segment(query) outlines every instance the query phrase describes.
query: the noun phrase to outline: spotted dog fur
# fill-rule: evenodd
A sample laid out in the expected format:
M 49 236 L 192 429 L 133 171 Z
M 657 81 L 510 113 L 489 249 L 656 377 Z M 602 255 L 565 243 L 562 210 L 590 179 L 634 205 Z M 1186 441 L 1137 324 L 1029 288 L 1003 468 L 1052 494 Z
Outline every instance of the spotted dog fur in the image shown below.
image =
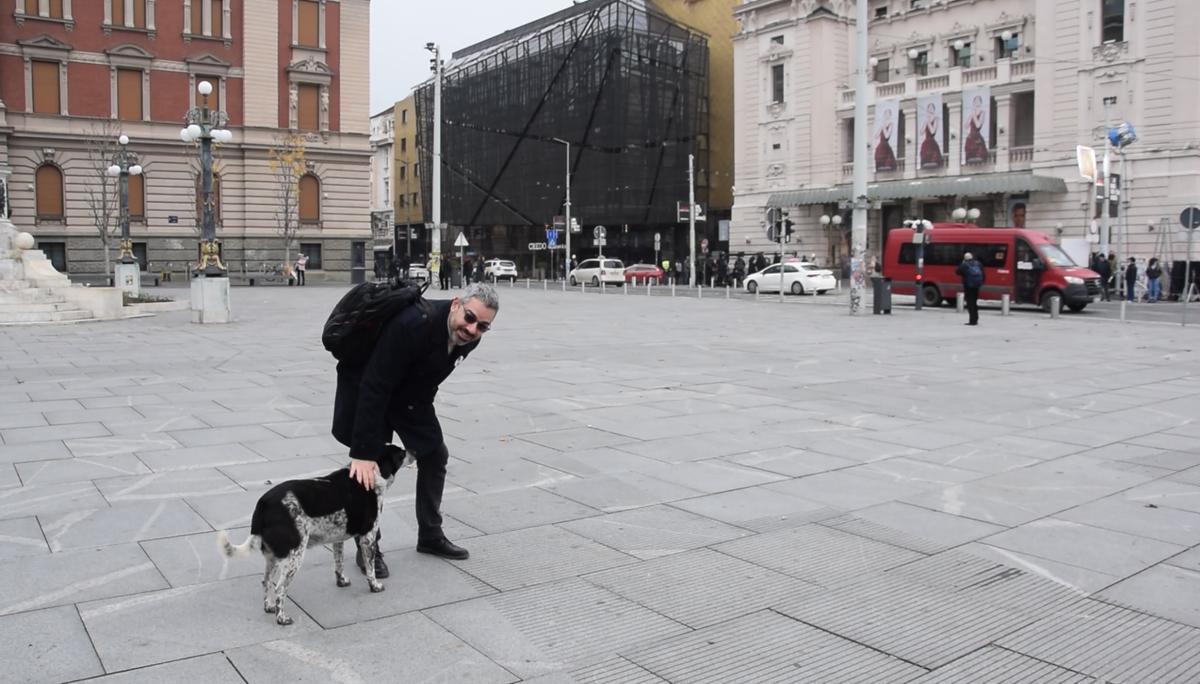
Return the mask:
M 286 481 L 270 489 L 258 500 L 252 519 L 250 536 L 242 545 L 234 546 L 224 530 L 218 535 L 218 546 L 224 555 L 230 557 L 247 555 L 253 550 L 260 550 L 267 561 L 262 585 L 265 591 L 264 611 L 275 614 L 277 625 L 290 625 L 294 620 L 283 612 L 287 589 L 302 563 L 306 549 L 314 545 L 331 544 L 335 562 L 335 578 L 338 587 L 350 586 L 344 572 L 343 547 L 345 541 L 355 536 L 364 558 L 368 584 L 371 592 L 382 592 L 385 586 L 374 577 L 374 554 L 385 490 L 391 485 L 398 469 L 411 459 L 401 448 L 389 445 L 385 457 L 379 462 L 380 476 L 376 478 L 374 489 L 369 491 L 350 478 L 348 467 L 319 478 Z

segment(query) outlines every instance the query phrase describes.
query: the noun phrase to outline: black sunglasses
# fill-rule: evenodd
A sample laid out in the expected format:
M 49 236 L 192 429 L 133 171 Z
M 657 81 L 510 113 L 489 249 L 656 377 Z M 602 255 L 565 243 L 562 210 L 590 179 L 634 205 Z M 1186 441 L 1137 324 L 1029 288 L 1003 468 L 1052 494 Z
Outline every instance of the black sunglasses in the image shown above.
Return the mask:
M 475 325 L 477 329 L 482 333 L 488 332 L 491 328 L 491 324 L 484 321 L 480 321 L 479 317 L 470 309 L 463 304 L 465 322 L 470 325 Z

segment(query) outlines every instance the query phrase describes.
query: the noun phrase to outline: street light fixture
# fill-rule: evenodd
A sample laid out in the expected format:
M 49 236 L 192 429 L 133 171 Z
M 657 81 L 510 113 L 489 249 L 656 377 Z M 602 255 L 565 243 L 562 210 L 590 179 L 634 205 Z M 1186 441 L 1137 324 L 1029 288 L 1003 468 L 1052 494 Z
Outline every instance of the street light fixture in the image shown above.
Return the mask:
M 138 157 L 126 149 L 129 141 L 128 135 L 120 135 L 117 141 L 119 146 L 113 157 L 113 164 L 107 168 L 107 174 L 111 177 L 119 178 L 119 219 L 121 234 L 119 246 L 119 254 L 120 262 L 124 264 L 133 264 L 135 260 L 132 250 L 132 243 L 130 235 L 129 190 L 129 176 L 140 176 L 143 170 L 141 166 L 136 163 Z
M 442 217 L 441 216 L 441 184 L 442 170 L 441 147 L 442 99 L 443 62 L 440 56 L 440 48 L 436 43 L 428 42 L 423 47 L 432 54 L 431 69 L 434 75 L 433 134 L 431 196 L 431 217 L 433 225 L 431 239 L 431 259 L 440 267 Z M 463 282 L 467 282 L 464 275 Z
M 215 235 L 215 208 L 213 194 L 213 164 L 212 145 L 231 142 L 233 138 L 233 132 L 223 128 L 228 121 L 228 115 L 223 111 L 209 109 L 208 101 L 214 86 L 209 81 L 201 81 L 196 89 L 203 98 L 201 106 L 190 109 L 184 118 L 188 125 L 180 131 L 180 138 L 186 143 L 200 143 L 201 178 L 203 198 L 200 241 L 198 247 L 198 260 L 194 271 L 207 277 L 226 277 L 227 268 L 221 261 L 220 244 Z
M 961 207 L 953 209 L 951 216 L 955 221 L 962 222 L 967 216 L 967 210 Z

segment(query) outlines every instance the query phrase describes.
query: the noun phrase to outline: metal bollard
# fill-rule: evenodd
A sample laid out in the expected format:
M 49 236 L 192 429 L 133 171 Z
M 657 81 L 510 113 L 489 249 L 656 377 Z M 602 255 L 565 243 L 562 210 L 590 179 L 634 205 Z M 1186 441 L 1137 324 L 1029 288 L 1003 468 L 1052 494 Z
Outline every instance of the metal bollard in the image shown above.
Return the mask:
M 606 285 L 605 281 L 601 281 L 600 284 L 600 293 L 603 294 L 606 292 Z
M 698 299 L 702 299 L 702 293 L 703 287 L 701 284 L 697 284 L 698 298 Z
M 543 290 L 546 291 L 548 290 L 548 283 L 544 278 L 543 280 Z
M 756 286 L 754 293 L 755 298 L 755 302 L 758 303 L 760 299 L 760 291 Z
M 585 284 L 581 282 L 580 285 L 580 290 L 581 294 L 584 294 L 585 292 Z
M 728 301 L 731 297 L 731 293 L 730 288 L 727 284 L 726 287 L 726 298 Z
M 676 291 L 676 287 L 675 282 L 676 281 L 672 280 L 671 285 L 671 296 L 675 298 Z
M 531 288 L 531 279 L 529 278 L 526 279 L 527 283 L 527 290 Z
M 1006 293 L 1001 295 L 1002 312 L 1002 316 L 1010 316 L 1010 295 Z
M 626 282 L 627 283 L 623 283 L 622 290 L 623 288 L 623 293 L 624 295 L 628 295 L 628 283 Z
M 1125 323 L 1126 319 L 1126 300 L 1122 299 L 1120 303 L 1120 321 Z
M 959 291 L 956 295 L 956 309 L 957 313 L 963 313 L 965 308 L 965 294 Z
M 1057 295 L 1050 297 L 1051 310 L 1050 312 L 1052 320 L 1060 317 L 1061 311 L 1061 297 Z

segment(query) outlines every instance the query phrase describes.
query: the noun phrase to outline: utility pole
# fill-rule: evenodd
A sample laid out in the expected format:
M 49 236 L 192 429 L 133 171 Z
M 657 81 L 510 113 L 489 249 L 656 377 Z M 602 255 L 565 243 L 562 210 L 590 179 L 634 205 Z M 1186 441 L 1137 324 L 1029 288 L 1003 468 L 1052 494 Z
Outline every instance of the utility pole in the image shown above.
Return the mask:
M 1105 117 L 1104 154 L 1102 160 L 1103 186 L 1101 206 L 1101 253 L 1106 257 L 1110 255 L 1110 235 L 1109 204 L 1111 193 L 1111 175 L 1110 144 L 1108 139 L 1107 132 L 1110 126 L 1109 111 L 1109 106 L 1106 102 L 1105 107 Z M 1118 284 L 1123 281 L 1117 276 Z M 1121 263 L 1117 262 L 1118 268 Z
M 695 222 L 694 166 L 694 155 L 689 154 L 688 161 L 689 209 L 688 215 L 689 217 L 690 252 L 689 287 L 695 287 L 697 280 L 697 266 Z
M 851 282 L 850 314 L 857 314 L 860 308 L 866 273 L 867 208 L 867 129 L 866 125 L 868 81 L 867 77 L 868 59 L 867 29 L 868 17 L 868 0 L 857 0 L 856 13 L 856 50 L 855 107 L 853 169 L 852 192 L 853 196 Z
M 440 48 L 434 43 L 427 43 L 425 48 L 433 54 L 434 90 L 433 121 L 433 130 L 431 210 L 432 226 L 430 254 L 432 261 L 440 267 L 441 247 L 442 238 L 441 233 L 442 224 L 441 209 L 441 183 L 442 171 L 441 148 L 442 98 L 443 63 L 440 57 Z
M 571 166 L 570 145 L 569 141 L 553 137 L 553 141 L 566 145 L 565 190 L 565 211 L 564 218 L 566 238 L 565 243 L 564 268 L 564 282 L 570 273 L 571 249 L 571 234 L 572 230 L 571 217 L 571 197 L 570 190 Z M 553 259 L 551 255 L 551 263 Z

